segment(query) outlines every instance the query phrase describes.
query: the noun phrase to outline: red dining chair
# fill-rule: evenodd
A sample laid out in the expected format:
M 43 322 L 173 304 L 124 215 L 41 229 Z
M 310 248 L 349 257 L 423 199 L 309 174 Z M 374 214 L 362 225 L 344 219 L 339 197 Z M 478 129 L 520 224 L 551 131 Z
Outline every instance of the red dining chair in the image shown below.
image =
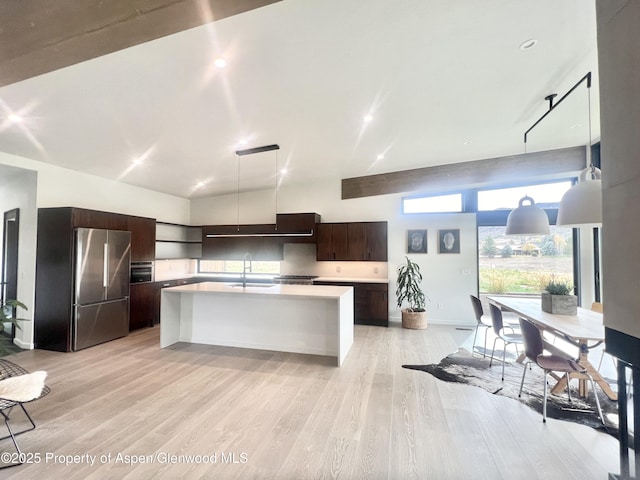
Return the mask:
M 571 398 L 569 383 L 569 378 L 570 374 L 578 373 L 587 376 L 591 382 L 592 388 L 596 402 L 599 416 L 603 424 L 605 423 L 597 393 L 595 389 L 595 383 L 592 377 L 588 374 L 587 370 L 575 361 L 561 356 L 549 354 L 545 355 L 543 342 L 541 332 L 533 323 L 521 318 L 520 323 L 526 358 L 519 393 L 520 398 L 522 391 L 527 369 L 530 364 L 534 363 L 544 370 L 544 378 L 543 422 L 546 422 L 547 402 L 547 375 L 551 372 L 561 372 L 566 375 L 567 385 L 567 393 L 570 402 Z

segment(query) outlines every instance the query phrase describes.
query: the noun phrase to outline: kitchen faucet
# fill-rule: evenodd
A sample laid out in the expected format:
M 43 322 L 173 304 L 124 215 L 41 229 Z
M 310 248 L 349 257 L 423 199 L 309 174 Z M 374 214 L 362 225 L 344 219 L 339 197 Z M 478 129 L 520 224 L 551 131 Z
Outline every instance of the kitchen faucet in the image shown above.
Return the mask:
M 248 251 L 244 256 L 243 263 L 243 271 L 242 280 L 243 288 L 246 288 L 246 278 L 247 266 L 246 264 L 248 259 L 249 265 L 249 272 L 252 272 L 252 259 L 251 255 Z

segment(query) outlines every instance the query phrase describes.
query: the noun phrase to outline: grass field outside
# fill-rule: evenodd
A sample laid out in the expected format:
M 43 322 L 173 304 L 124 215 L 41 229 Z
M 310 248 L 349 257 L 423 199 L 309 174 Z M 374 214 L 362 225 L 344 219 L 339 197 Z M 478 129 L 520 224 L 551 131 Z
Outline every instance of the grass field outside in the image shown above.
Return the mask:
M 479 257 L 480 292 L 498 294 L 510 293 L 531 294 L 540 294 L 546 284 L 552 277 L 573 283 L 573 261 L 572 256 L 534 256 L 527 255 L 504 258 L 500 257 Z

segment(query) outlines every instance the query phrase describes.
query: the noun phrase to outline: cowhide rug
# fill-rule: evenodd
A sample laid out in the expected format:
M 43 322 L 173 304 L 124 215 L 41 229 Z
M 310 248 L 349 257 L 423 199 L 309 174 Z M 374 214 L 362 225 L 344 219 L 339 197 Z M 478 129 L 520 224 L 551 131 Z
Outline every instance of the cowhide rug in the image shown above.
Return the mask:
M 490 361 L 489 354 L 484 359 L 481 353 L 471 354 L 468 350 L 461 348 L 458 351 L 442 359 L 439 364 L 417 365 L 402 365 L 403 368 L 424 371 L 443 381 L 466 384 L 482 388 L 492 394 L 504 396 L 522 402 L 541 414 L 543 402 L 543 371 L 535 364 L 527 372 L 521 398 L 518 397 L 523 368 L 522 364 L 515 363 L 515 355 L 508 353 L 505 368 L 505 380 L 501 382 L 502 352 L 496 352 L 492 367 L 489 367 Z M 568 401 L 566 392 L 560 395 L 554 395 L 549 392 L 556 381 L 548 375 L 549 389 L 547 408 L 547 417 L 580 423 L 605 432 L 617 437 L 618 433 L 618 423 L 617 402 L 611 400 L 596 386 L 606 424 L 601 423 L 597 413 L 595 401 L 589 383 L 589 394 L 587 398 L 578 396 L 577 387 L 579 383 L 575 379 L 571 381 L 572 402 Z

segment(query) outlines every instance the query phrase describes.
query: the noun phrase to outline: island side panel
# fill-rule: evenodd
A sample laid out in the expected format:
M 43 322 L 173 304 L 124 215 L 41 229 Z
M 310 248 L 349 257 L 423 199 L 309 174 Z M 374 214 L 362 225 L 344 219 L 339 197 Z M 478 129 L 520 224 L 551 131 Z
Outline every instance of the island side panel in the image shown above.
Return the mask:
M 339 322 L 337 326 L 339 330 L 338 336 L 339 340 L 339 347 L 338 366 L 341 366 L 352 346 L 354 338 L 354 297 L 353 288 L 349 287 L 349 292 L 342 295 L 339 299 Z
M 190 336 L 182 336 L 187 330 L 181 330 L 181 341 L 197 343 L 331 356 L 339 357 L 338 325 L 340 312 L 338 299 L 301 298 L 257 295 L 216 294 L 212 295 L 201 294 L 192 296 L 193 307 Z M 187 319 L 183 315 L 183 322 Z
M 171 292 L 162 290 L 161 295 L 161 316 L 160 341 L 160 347 L 164 348 L 180 341 L 181 319 L 181 312 L 182 294 L 178 292 Z

